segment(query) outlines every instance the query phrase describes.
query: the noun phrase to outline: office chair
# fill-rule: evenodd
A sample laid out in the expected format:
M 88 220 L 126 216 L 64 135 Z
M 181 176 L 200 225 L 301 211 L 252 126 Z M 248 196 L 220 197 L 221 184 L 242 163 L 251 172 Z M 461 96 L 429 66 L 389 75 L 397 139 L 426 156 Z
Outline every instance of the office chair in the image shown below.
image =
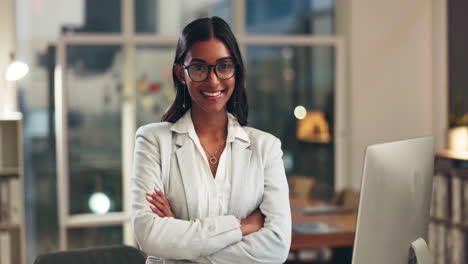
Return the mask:
M 360 192 L 356 190 L 348 188 L 346 188 L 342 190 L 335 193 L 332 199 L 331 204 L 347 209 L 353 209 L 357 210 L 359 205 Z
M 145 258 L 144 253 L 137 249 L 129 246 L 120 245 L 118 246 L 114 246 L 98 248 L 79 249 L 48 253 L 38 256 L 34 263 L 37 264 L 84 264 L 82 263 L 91 264 L 145 264 Z

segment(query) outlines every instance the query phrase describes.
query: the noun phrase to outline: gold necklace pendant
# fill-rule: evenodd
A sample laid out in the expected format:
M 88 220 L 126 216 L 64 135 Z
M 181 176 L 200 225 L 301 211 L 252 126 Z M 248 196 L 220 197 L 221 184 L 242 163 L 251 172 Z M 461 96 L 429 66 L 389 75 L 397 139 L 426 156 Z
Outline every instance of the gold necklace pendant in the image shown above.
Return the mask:
M 203 149 L 209 157 L 208 159 L 211 164 L 213 165 L 217 164 L 218 160 L 215 155 L 217 154 L 220 149 L 216 150 L 214 153 L 214 154 L 209 153 L 205 148 L 203 145 L 201 145 Z M 223 144 L 224 146 L 224 143 Z
M 219 161 L 217 159 L 214 155 L 209 158 L 209 162 L 214 165 Z

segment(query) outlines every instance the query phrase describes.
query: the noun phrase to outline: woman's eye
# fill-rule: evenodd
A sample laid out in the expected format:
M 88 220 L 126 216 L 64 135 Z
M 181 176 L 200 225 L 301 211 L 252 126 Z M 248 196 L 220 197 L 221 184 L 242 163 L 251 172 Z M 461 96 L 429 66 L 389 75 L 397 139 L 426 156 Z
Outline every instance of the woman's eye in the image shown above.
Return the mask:
M 201 71 L 205 70 L 206 66 L 202 64 L 195 64 L 190 67 L 194 68 L 192 69 L 196 71 Z
M 220 69 L 225 70 L 231 69 L 233 66 L 233 64 L 231 63 L 223 63 L 220 65 Z

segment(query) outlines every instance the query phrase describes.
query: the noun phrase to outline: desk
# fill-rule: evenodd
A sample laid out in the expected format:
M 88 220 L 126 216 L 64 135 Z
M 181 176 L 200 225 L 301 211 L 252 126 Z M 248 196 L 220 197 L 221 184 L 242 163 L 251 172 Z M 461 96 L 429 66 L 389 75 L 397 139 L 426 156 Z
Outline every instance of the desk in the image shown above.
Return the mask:
M 292 237 L 291 250 L 330 247 L 328 248 L 353 247 L 355 231 L 357 219 L 357 212 L 337 213 L 328 214 L 306 215 L 302 213 L 300 209 L 306 206 L 311 206 L 320 204 L 320 202 L 301 198 L 297 198 L 291 197 L 290 201 L 292 213 L 292 224 L 298 224 L 316 222 L 321 222 L 334 227 L 338 230 L 332 233 L 318 234 L 306 234 L 293 232 Z

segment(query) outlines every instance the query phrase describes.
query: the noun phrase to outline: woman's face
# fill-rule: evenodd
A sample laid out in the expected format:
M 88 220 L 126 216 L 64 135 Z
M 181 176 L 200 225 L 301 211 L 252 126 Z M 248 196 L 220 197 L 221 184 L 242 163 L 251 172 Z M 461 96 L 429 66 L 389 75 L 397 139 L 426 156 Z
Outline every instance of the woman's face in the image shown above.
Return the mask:
M 188 70 L 181 67 L 179 69 L 179 77 L 183 83 L 185 82 L 192 100 L 192 106 L 193 110 L 199 110 L 210 113 L 217 112 L 226 111 L 226 105 L 234 90 L 235 84 L 235 76 L 227 80 L 219 79 L 214 72 L 215 67 L 211 67 L 206 80 L 199 82 L 194 81 L 190 78 Z M 210 40 L 196 42 L 187 53 L 185 58 L 184 65 L 187 66 L 195 64 L 197 68 L 203 65 L 213 65 L 220 64 L 222 68 L 234 61 L 228 49 L 223 42 L 215 38 L 208 39 Z

